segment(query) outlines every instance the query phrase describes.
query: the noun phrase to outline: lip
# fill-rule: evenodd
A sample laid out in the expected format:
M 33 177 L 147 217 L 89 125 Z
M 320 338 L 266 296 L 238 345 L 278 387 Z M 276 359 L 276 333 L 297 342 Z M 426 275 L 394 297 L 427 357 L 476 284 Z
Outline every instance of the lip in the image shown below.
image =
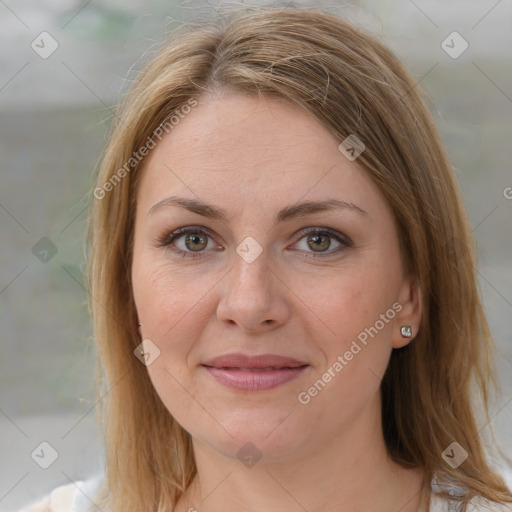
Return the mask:
M 296 378 L 308 368 L 308 364 L 289 357 L 268 354 L 253 356 L 238 353 L 219 356 L 201 364 L 217 381 L 226 386 L 235 389 L 249 391 L 258 391 L 272 389 Z

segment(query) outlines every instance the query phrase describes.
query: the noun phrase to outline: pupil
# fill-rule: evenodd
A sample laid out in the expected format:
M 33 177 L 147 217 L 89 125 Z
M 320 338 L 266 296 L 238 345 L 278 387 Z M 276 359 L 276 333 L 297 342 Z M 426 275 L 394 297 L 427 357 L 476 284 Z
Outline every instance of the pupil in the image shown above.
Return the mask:
M 205 239 L 205 238 L 199 235 L 195 234 L 189 234 L 186 238 L 186 244 L 189 249 L 194 250 L 198 249 L 202 249 L 206 246 Z M 192 242 L 192 247 L 189 247 L 189 242 Z M 203 244 L 200 246 L 195 244 Z
M 315 235 L 311 238 L 316 241 L 314 242 L 315 246 L 317 249 L 319 248 L 323 250 L 324 250 L 328 249 L 329 245 L 330 245 L 328 239 L 329 238 L 324 235 Z M 322 248 L 321 245 L 322 245 L 320 240 L 323 238 L 325 240 L 327 240 L 327 243 L 324 243 Z

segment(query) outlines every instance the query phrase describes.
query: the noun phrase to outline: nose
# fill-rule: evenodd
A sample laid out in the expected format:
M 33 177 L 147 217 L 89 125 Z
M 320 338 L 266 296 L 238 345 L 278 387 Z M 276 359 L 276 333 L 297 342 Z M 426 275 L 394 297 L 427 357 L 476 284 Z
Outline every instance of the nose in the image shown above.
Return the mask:
M 286 292 L 287 288 L 276 271 L 270 268 L 271 263 L 264 251 L 257 259 L 249 263 L 236 255 L 232 270 L 223 282 L 222 295 L 217 308 L 217 316 L 220 321 L 233 325 L 237 325 L 246 332 L 256 333 L 260 331 L 270 330 L 284 324 L 291 314 Z

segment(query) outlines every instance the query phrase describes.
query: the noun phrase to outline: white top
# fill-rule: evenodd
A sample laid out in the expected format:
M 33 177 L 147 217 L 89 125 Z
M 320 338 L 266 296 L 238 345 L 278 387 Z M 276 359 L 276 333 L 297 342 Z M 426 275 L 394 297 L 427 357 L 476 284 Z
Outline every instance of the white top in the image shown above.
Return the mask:
M 102 481 L 102 475 L 98 475 L 86 481 L 80 481 L 58 487 L 43 499 L 19 511 L 20 512 L 97 512 L 98 508 L 94 503 L 94 497 L 100 486 Z M 504 505 L 489 502 L 483 499 L 474 499 L 466 509 L 466 512 L 480 512 L 484 511 L 501 512 L 512 512 L 512 504 Z M 436 495 L 436 484 L 435 477 L 431 485 L 433 490 L 429 512 L 457 512 L 459 508 L 456 502 L 452 502 L 444 499 Z M 510 480 L 512 475 L 505 475 L 505 480 Z

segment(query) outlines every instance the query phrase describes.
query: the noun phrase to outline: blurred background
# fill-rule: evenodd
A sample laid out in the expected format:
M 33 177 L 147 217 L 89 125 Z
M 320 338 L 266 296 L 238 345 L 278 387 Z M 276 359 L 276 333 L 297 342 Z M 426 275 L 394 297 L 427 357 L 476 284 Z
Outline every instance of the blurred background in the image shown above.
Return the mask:
M 13 510 L 45 494 L 59 485 L 86 478 L 101 469 L 102 449 L 95 423 L 94 367 L 95 357 L 83 278 L 84 262 L 82 240 L 93 173 L 104 147 L 114 105 L 118 103 L 134 77 L 170 31 L 194 15 L 214 13 L 219 3 L 148 0 L 139 3 L 132 0 L 0 0 L 0 260 L 0 511 Z M 403 60 L 428 94 L 430 107 L 451 155 L 462 188 L 478 249 L 481 291 L 491 328 L 498 346 L 497 360 L 503 392 L 494 404 L 491 426 L 482 420 L 480 425 L 483 435 L 492 427 L 501 448 L 512 457 L 512 146 L 510 138 L 512 114 L 512 4 L 506 1 L 382 0 L 378 2 L 362 1 L 349 3 L 316 1 L 314 5 L 336 12 L 379 36 Z

